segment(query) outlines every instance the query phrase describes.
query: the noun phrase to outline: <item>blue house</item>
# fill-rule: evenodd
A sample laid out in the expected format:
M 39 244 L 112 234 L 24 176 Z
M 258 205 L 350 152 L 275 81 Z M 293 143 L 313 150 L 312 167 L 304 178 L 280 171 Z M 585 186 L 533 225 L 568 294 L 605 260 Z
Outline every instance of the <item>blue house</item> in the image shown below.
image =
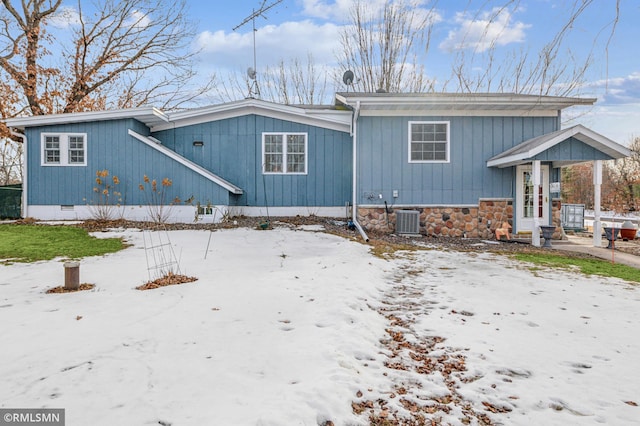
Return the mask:
M 106 170 L 118 180 L 110 186 L 120 194 L 113 212 L 116 216 L 142 220 L 149 218 L 151 208 L 165 207 L 166 221 L 220 220 L 224 215 L 273 216 L 310 215 L 344 217 L 347 213 L 363 234 L 369 231 L 417 233 L 438 236 L 490 237 L 502 223 L 508 222 L 515 233 L 531 233 L 534 244 L 539 244 L 539 226 L 560 224 L 560 167 L 589 160 L 596 165 L 595 184 L 598 198 L 602 161 L 630 156 L 628 149 L 580 125 L 561 129 L 561 111 L 574 105 L 592 105 L 596 99 L 506 94 L 443 94 L 337 93 L 332 106 L 288 106 L 252 99 L 174 113 L 147 108 L 28 117 L 5 120 L 7 125 L 23 139 L 26 151 L 23 215 L 43 219 L 85 219 L 95 213 L 97 172 Z M 155 179 L 159 188 L 154 194 L 148 184 Z M 171 185 L 159 186 L 165 178 Z

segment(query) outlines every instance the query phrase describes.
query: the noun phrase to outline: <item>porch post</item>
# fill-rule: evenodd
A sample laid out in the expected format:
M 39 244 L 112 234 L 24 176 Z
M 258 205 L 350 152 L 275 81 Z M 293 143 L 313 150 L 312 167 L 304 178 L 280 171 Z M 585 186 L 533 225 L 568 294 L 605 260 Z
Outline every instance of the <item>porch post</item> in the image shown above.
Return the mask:
M 541 247 L 540 238 L 540 222 L 541 220 L 539 212 L 541 207 L 540 200 L 541 194 L 540 190 L 541 184 L 541 161 L 537 160 L 534 160 L 532 165 L 533 191 L 533 218 L 532 241 L 532 246 Z
M 595 160 L 593 164 L 594 199 L 594 212 L 593 235 L 593 247 L 602 247 L 602 236 L 601 221 L 600 219 L 601 213 L 600 209 L 601 205 L 601 195 L 602 173 L 602 160 Z

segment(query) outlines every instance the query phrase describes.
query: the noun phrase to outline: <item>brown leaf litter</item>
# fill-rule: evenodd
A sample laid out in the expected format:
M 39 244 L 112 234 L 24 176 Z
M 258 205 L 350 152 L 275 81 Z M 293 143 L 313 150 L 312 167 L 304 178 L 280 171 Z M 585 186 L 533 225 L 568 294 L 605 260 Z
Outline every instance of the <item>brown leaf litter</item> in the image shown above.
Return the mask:
M 153 281 L 148 282 L 140 286 L 136 287 L 136 289 L 141 290 L 149 290 L 167 286 L 171 285 L 175 285 L 187 283 L 196 281 L 198 278 L 173 273 L 169 272 L 168 274 L 164 276 Z
M 80 284 L 78 289 L 70 289 L 63 287 L 65 286 L 60 286 L 48 289 L 45 294 L 51 294 L 70 293 L 74 292 L 90 290 L 94 288 L 96 284 L 82 283 L 84 284 Z

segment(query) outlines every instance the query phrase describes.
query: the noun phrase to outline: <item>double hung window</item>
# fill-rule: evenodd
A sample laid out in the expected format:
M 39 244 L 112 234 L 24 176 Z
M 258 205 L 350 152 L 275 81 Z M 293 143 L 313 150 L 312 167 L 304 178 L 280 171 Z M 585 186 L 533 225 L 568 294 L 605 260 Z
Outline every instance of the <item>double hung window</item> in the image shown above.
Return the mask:
M 44 166 L 86 166 L 86 161 L 87 149 L 86 142 L 87 138 L 86 134 L 63 134 L 65 133 L 55 134 L 47 133 L 42 135 L 41 143 L 42 149 L 42 159 L 41 164 Z
M 268 174 L 307 174 L 307 133 L 263 133 L 263 173 Z

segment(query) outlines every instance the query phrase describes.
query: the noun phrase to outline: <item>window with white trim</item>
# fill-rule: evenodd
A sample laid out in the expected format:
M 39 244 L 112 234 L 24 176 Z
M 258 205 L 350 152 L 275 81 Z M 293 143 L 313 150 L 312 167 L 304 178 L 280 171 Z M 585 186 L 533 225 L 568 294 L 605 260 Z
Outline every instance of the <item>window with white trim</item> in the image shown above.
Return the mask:
M 72 134 L 62 133 L 58 134 L 44 133 L 41 135 L 42 155 L 41 165 L 46 166 L 86 166 L 87 148 L 86 144 L 87 138 L 87 134 Z
M 409 162 L 419 163 L 420 162 L 449 162 L 449 122 L 409 122 Z
M 44 162 L 48 164 L 60 164 L 60 136 L 49 135 L 51 136 L 44 136 Z
M 68 143 L 69 141 L 68 152 L 69 152 L 68 159 L 70 164 L 85 164 L 84 155 L 85 150 L 84 147 L 84 136 L 72 135 L 74 136 L 69 136 Z
M 262 142 L 263 148 L 263 174 L 307 174 L 307 133 L 263 133 L 263 138 Z

